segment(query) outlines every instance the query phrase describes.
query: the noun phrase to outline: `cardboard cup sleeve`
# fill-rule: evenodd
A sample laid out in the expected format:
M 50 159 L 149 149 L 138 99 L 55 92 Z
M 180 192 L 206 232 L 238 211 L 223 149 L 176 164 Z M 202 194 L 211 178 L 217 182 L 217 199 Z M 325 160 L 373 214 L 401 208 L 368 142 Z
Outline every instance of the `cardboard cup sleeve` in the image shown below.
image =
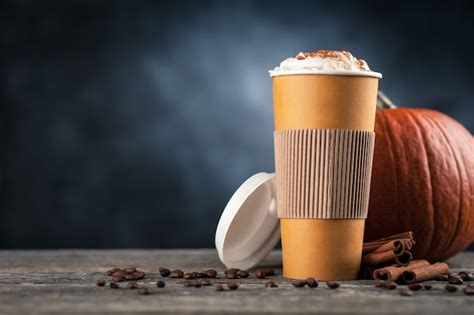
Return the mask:
M 370 131 L 335 129 L 294 129 L 274 131 L 275 149 L 276 180 L 278 217 L 283 218 L 334 219 L 365 219 L 367 215 L 375 133 Z

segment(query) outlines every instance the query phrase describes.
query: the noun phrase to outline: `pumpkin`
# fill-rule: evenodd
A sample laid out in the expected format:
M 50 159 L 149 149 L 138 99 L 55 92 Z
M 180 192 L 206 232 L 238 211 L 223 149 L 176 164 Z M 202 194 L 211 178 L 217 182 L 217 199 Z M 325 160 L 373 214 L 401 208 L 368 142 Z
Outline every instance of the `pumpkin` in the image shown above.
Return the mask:
M 409 108 L 396 108 L 383 94 L 379 94 L 378 104 L 387 109 L 377 111 L 375 129 L 376 136 L 370 194 L 368 217 L 366 222 L 365 241 L 369 241 L 410 230 L 415 233 L 416 244 L 413 248 L 414 258 L 424 258 L 432 262 L 443 260 L 454 255 L 468 246 L 474 239 L 474 141 L 472 135 L 458 122 L 446 115 L 434 110 Z

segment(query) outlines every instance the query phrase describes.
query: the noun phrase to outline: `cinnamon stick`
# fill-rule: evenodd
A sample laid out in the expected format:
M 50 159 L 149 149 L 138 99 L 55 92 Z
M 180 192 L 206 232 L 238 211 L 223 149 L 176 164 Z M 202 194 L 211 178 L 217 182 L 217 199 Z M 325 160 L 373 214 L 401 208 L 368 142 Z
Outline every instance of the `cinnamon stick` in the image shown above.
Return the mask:
M 414 239 L 414 234 L 412 231 L 408 231 L 403 233 L 393 235 L 383 238 L 381 238 L 375 241 L 384 241 L 398 239 Z
M 382 263 L 393 260 L 397 257 L 397 255 L 394 250 L 386 250 L 388 251 L 378 252 L 373 252 L 366 255 L 362 257 L 362 262 L 367 265 L 373 265 L 371 266 L 379 265 Z
M 432 279 L 447 273 L 450 267 L 445 263 L 438 263 L 440 262 L 427 266 L 422 266 L 411 270 L 407 270 L 402 273 L 402 278 L 405 282 L 409 284 L 423 281 Z
M 410 250 L 415 243 L 414 239 L 408 238 L 403 238 L 401 239 L 389 240 L 385 240 L 368 242 L 363 244 L 363 254 L 367 254 L 379 248 L 380 247 L 397 240 L 403 243 L 404 247 L 406 250 Z
M 374 279 L 382 281 L 397 281 L 401 276 L 403 272 L 408 270 L 412 270 L 419 267 L 425 267 L 430 265 L 427 260 L 412 260 L 409 264 L 405 266 L 393 265 L 378 269 L 374 270 L 372 275 Z
M 395 258 L 395 263 L 402 266 L 406 266 L 407 265 L 412 261 L 413 257 L 410 251 L 404 251 L 396 257 Z

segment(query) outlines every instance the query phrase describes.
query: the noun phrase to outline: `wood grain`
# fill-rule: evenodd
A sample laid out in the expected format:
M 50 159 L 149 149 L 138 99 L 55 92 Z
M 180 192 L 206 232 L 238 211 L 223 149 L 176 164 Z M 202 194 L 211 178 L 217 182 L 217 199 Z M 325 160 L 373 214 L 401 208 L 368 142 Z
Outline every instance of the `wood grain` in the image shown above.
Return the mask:
M 465 295 L 460 291 L 450 294 L 443 290 L 445 283 L 434 282 L 432 291 L 417 291 L 414 297 L 400 297 L 397 290 L 389 291 L 374 287 L 371 281 L 352 281 L 342 282 L 341 289 L 329 290 L 324 283 L 320 283 L 320 287 L 315 289 L 297 289 L 292 286 L 290 281 L 282 279 L 280 266 L 281 256 L 279 251 L 272 252 L 265 260 L 262 265 L 278 268 L 278 275 L 272 278 L 279 284 L 279 288 L 264 288 L 265 280 L 256 279 L 252 272 L 250 278 L 241 280 L 241 287 L 235 291 L 214 292 L 215 284 L 227 282 L 222 277 L 223 268 L 214 250 L 60 250 L 56 251 L 0 251 L 0 314 L 53 313 L 91 313 L 120 312 L 124 314 L 144 312 L 214 314 L 243 313 L 283 313 L 334 312 L 359 314 L 405 312 L 428 313 L 451 312 L 472 314 L 474 307 L 474 297 Z M 135 291 L 125 289 L 113 290 L 107 287 L 96 287 L 95 280 L 105 278 L 104 271 L 116 267 L 136 266 L 148 273 L 143 283 L 151 288 L 152 294 L 148 296 L 141 296 Z M 220 279 L 213 280 L 213 287 L 183 288 L 183 280 L 164 278 L 166 286 L 163 290 L 155 287 L 156 281 L 164 279 L 157 273 L 160 266 L 171 268 L 178 268 L 188 271 L 216 268 L 220 273 Z M 474 252 L 463 252 L 449 261 L 452 270 L 474 270 Z

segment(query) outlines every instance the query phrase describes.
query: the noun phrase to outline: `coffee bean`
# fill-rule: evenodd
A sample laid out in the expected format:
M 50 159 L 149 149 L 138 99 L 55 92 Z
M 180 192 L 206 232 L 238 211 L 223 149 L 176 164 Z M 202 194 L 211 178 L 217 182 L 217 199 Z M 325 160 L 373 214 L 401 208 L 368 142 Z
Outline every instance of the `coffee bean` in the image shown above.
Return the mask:
M 149 289 L 146 287 L 142 287 L 144 286 L 138 288 L 138 294 L 143 295 L 149 295 L 150 293 Z
M 183 271 L 179 270 L 174 270 L 168 275 L 172 278 L 183 278 Z
M 227 285 L 230 290 L 237 290 L 235 289 L 239 288 L 239 283 L 235 281 L 230 281 L 226 283 L 228 284 Z
M 449 277 L 446 275 L 441 275 L 436 278 L 434 279 L 437 281 L 448 281 Z
M 317 280 L 311 277 L 306 279 L 306 283 L 310 288 L 314 288 L 318 287 L 319 284 L 318 284 Z
M 101 279 L 102 280 L 97 280 L 96 283 L 97 286 L 101 287 L 105 286 L 106 282 L 105 280 Z
M 196 280 L 192 281 L 192 283 L 193 287 L 198 288 L 200 288 L 202 286 L 202 282 L 198 280 Z
M 474 295 L 474 287 L 468 286 L 469 287 L 465 287 L 463 291 L 465 295 Z
M 460 272 L 459 275 L 463 281 L 474 281 L 474 274 L 467 272 Z
M 137 289 L 139 287 L 136 281 L 131 281 L 127 283 L 127 288 L 130 289 Z
M 328 282 L 326 283 L 329 288 L 332 289 L 336 289 L 340 287 L 340 284 L 337 282 Z
M 428 284 L 424 284 L 423 286 L 425 290 L 431 290 L 432 286 L 433 285 Z
M 209 279 L 205 279 L 201 280 L 202 287 L 203 286 L 210 286 L 212 285 Z
M 468 284 L 468 286 L 466 287 L 474 288 L 474 284 Z
M 390 290 L 395 290 L 397 288 L 397 284 L 395 282 L 391 281 L 392 282 L 386 282 L 384 286 L 386 288 Z
M 113 282 L 112 281 L 109 285 L 110 288 L 114 289 L 118 289 L 120 288 L 118 284 L 119 283 Z
M 224 291 L 224 289 L 223 285 L 219 284 L 220 285 L 217 285 L 215 290 L 218 291 Z
M 111 269 L 106 272 L 108 274 L 106 275 L 112 276 L 113 273 L 118 271 L 122 271 L 121 270 L 120 268 L 114 268 L 112 269 Z
M 235 268 L 232 268 L 225 270 L 224 273 L 227 272 L 235 273 L 239 271 L 241 269 Z
M 399 295 L 404 296 L 413 296 L 414 294 L 415 293 L 407 288 L 404 288 L 399 290 Z
M 190 279 L 194 279 L 196 278 L 194 274 L 192 273 L 187 273 L 189 272 L 185 273 L 184 272 L 183 278 L 188 280 Z
M 470 273 L 469 271 L 461 271 L 457 274 L 460 276 L 466 275 Z
M 255 273 L 256 278 L 260 279 L 264 279 L 266 278 L 266 274 L 263 272 L 259 270 L 258 269 Z
M 136 267 L 127 267 L 129 268 L 125 268 L 122 270 L 126 273 L 130 274 L 135 272 L 136 271 Z
M 278 283 L 277 285 L 274 281 L 269 281 L 265 283 L 265 287 L 267 288 L 271 287 L 269 288 L 274 288 L 278 287 Z
M 258 279 L 263 279 L 269 276 L 271 276 L 275 275 L 275 273 L 273 269 L 269 268 L 261 268 L 256 270 L 255 274 Z
M 137 280 L 140 279 L 146 278 L 145 277 L 145 273 L 141 271 L 138 270 L 133 273 L 133 274 L 136 278 Z
M 300 280 L 295 280 L 297 281 L 293 281 L 292 284 L 294 287 L 298 288 L 302 288 L 306 285 L 306 281 Z
M 132 280 L 138 280 L 135 276 L 134 274 L 125 274 L 123 277 L 124 279 L 129 281 Z
M 112 282 L 120 282 L 124 281 L 123 277 L 112 277 Z
M 197 272 L 196 274 L 196 278 L 202 278 L 200 279 L 204 278 L 208 278 L 208 277 L 207 273 L 203 272 Z
M 229 273 L 225 273 L 225 278 L 230 279 L 236 279 L 238 278 L 237 273 L 233 272 L 227 272 Z
M 170 274 L 170 270 L 166 268 L 162 267 L 160 267 L 159 270 L 160 275 L 164 277 L 168 277 Z
M 123 277 L 125 273 L 123 270 L 119 270 L 115 271 L 112 273 L 111 274 L 112 277 Z
M 238 272 L 236 273 L 238 277 L 243 278 L 247 278 L 249 277 L 249 273 L 248 272 L 243 270 L 238 270 L 240 271 L 236 271 Z
M 457 276 L 453 276 L 449 277 L 448 282 L 448 283 L 453 284 L 460 285 L 458 284 L 463 284 L 463 280 L 460 277 L 456 275 Z
M 385 287 L 385 286 L 387 282 L 383 280 L 377 280 L 374 282 L 374 286 L 377 287 Z
M 421 289 L 422 287 L 422 285 L 418 283 L 416 283 L 414 284 L 408 285 L 408 288 L 413 291 L 417 291 Z
M 457 273 L 453 272 L 449 272 L 447 273 L 448 277 L 457 276 Z
M 217 276 L 217 271 L 212 269 L 209 269 L 205 271 L 209 278 L 216 278 Z
M 450 284 L 448 284 L 445 286 L 445 290 L 452 293 L 457 291 L 459 289 L 455 286 Z
M 165 282 L 164 282 L 160 280 L 161 281 L 157 281 L 156 286 L 159 288 L 164 288 L 165 286 Z

